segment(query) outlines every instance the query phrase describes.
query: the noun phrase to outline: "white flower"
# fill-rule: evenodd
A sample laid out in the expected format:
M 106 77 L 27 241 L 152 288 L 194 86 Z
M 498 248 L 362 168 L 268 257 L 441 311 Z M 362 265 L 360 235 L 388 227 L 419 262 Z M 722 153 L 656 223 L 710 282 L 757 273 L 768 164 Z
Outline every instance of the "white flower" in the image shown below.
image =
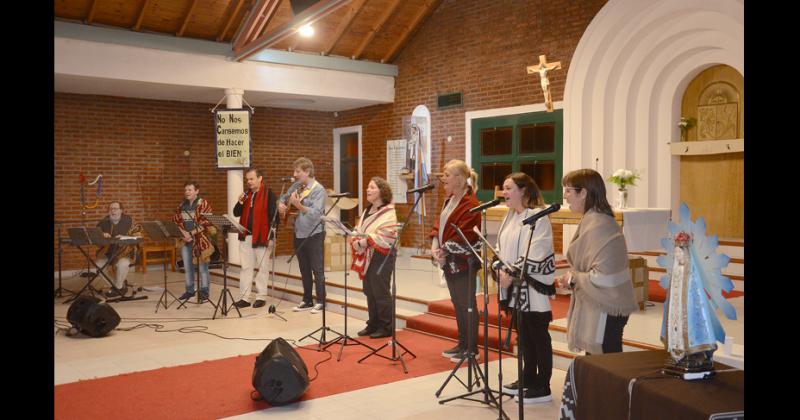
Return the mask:
M 613 177 L 620 177 L 624 176 L 625 169 L 619 169 L 614 172 Z

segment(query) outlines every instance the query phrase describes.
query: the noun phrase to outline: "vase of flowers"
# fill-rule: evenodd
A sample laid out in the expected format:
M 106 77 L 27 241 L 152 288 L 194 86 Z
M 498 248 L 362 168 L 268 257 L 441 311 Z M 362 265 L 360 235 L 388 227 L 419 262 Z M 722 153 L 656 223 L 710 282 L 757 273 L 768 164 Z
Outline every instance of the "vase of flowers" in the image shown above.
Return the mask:
M 632 185 L 635 186 L 635 181 L 641 178 L 640 176 L 631 170 L 623 169 L 619 169 L 607 180 L 617 185 L 618 191 L 618 208 L 623 209 L 627 208 L 628 192 L 628 187 Z
M 687 134 L 688 130 L 692 125 L 692 119 L 687 117 L 681 117 L 679 122 L 678 125 L 681 131 L 681 136 L 680 141 L 683 142 L 687 141 Z

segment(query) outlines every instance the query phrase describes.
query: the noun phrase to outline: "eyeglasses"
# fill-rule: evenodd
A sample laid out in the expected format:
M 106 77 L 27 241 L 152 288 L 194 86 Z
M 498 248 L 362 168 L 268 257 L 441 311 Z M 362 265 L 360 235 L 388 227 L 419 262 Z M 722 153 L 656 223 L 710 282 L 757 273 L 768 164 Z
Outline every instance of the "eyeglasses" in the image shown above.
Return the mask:
M 112 211 L 117 210 L 121 210 L 121 208 L 117 207 L 110 207 L 109 210 Z
M 577 187 L 563 187 L 563 191 L 566 193 L 569 190 L 576 191 L 576 192 L 582 189 L 583 188 Z

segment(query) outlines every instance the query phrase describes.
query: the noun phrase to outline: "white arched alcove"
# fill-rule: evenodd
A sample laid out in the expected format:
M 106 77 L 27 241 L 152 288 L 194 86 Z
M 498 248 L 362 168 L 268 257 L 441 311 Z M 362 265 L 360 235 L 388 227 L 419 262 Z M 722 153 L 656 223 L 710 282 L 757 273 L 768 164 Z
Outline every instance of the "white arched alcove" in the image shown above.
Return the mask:
M 412 112 L 412 117 L 418 126 L 422 126 L 421 133 L 421 137 L 424 141 L 424 163 L 426 172 L 429 173 L 434 172 L 431 166 L 431 115 L 429 109 L 424 105 L 417 105 Z
M 634 207 L 656 207 L 677 209 L 679 197 L 679 158 L 671 155 L 668 143 L 679 138 L 681 99 L 686 86 L 702 70 L 717 64 L 729 65 L 744 75 L 744 19 L 743 0 L 711 0 L 700 2 L 689 0 L 610 0 L 593 19 L 579 42 L 569 67 L 564 96 L 564 172 L 582 168 L 596 168 L 606 178 L 618 168 L 638 170 L 643 177 L 630 192 L 630 204 Z M 609 201 L 614 203 L 615 191 L 609 191 Z

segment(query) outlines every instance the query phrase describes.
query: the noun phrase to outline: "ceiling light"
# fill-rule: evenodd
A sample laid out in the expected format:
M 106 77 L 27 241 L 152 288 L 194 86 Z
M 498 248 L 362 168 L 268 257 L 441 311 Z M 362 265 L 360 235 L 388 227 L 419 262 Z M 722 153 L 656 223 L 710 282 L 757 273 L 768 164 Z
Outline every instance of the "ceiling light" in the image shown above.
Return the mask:
M 298 32 L 299 32 L 301 36 L 306 37 L 310 37 L 314 35 L 314 28 L 309 24 L 308 24 L 299 28 Z

